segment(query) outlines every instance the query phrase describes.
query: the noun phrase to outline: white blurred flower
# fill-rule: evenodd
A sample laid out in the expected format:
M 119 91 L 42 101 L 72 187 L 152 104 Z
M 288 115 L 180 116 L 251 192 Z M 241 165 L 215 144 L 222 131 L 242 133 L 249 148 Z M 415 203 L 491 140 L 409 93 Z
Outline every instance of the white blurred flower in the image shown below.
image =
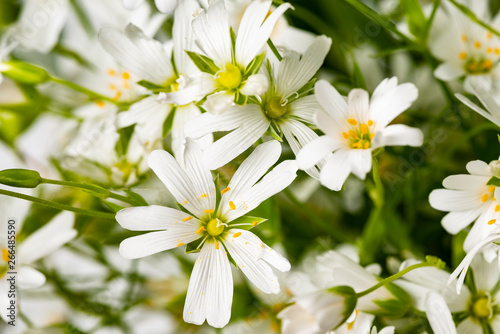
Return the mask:
M 306 170 L 312 167 L 333 151 L 333 155 L 329 156 L 320 171 L 320 180 L 323 185 L 332 190 L 340 190 L 345 181 L 351 172 L 363 181 L 372 166 L 372 151 L 377 148 L 387 146 L 399 146 L 403 145 L 416 146 L 422 145 L 423 139 L 423 134 L 421 130 L 401 124 L 388 125 L 391 121 L 405 110 L 416 100 L 418 92 L 415 86 L 410 83 L 399 84 L 396 77 L 382 81 L 375 90 L 370 101 L 367 91 L 360 89 L 354 89 L 349 93 L 347 102 L 330 84 L 323 80 L 316 83 L 315 94 L 322 108 L 314 116 L 315 123 L 326 135 L 320 137 L 305 145 L 297 156 L 299 167 Z
M 172 12 L 176 8 L 177 2 L 177 0 L 155 0 L 155 4 L 159 11 L 163 13 L 168 13 Z M 124 7 L 129 10 L 134 10 L 136 9 L 144 3 L 144 0 L 122 0 L 123 4 Z M 182 3 L 183 0 L 179 1 Z
M 154 151 L 149 158 L 150 166 L 180 204 L 189 213 L 161 206 L 136 207 L 124 209 L 117 214 L 116 219 L 125 228 L 138 231 L 158 230 L 157 231 L 126 239 L 120 244 L 120 253 L 127 258 L 138 258 L 185 245 L 198 241 L 193 249 L 201 249 L 199 257 L 196 261 L 190 281 L 184 311 L 184 321 L 200 325 L 206 320 L 213 327 L 224 327 L 229 321 L 233 294 L 231 270 L 226 251 L 230 254 L 236 264 L 252 283 L 265 293 L 278 293 L 280 289 L 278 280 L 271 268 L 271 265 L 281 271 L 288 271 L 291 267 L 287 260 L 266 245 L 255 235 L 249 231 L 236 228 L 240 226 L 254 227 L 258 222 L 238 223 L 238 219 L 258 206 L 261 202 L 287 187 L 295 179 L 297 168 L 294 161 L 285 161 L 264 176 L 266 172 L 277 160 L 281 151 L 279 143 L 274 141 L 260 145 L 241 165 L 232 178 L 229 186 L 221 191 L 222 196 L 219 203 L 216 202 L 216 191 L 210 170 L 203 165 L 200 146 L 187 139 L 184 160 L 186 165 L 181 167 L 172 156 L 164 151 Z
M 317 137 L 315 133 L 308 125 L 313 123 L 313 113 L 320 108 L 313 95 L 307 95 L 309 90 L 302 93 L 301 89 L 311 80 L 323 63 L 324 59 L 330 48 L 331 40 L 324 36 L 319 36 L 302 56 L 296 52 L 288 51 L 281 62 L 274 61 L 269 71 L 263 71 L 271 84 L 270 88 L 263 94 L 259 94 L 259 104 L 249 103 L 244 106 L 233 106 L 229 112 L 219 115 L 205 113 L 186 124 L 186 135 L 192 138 L 197 138 L 218 131 L 233 131 L 207 147 L 204 151 L 205 162 L 210 169 L 216 169 L 231 161 L 251 146 L 268 131 L 275 131 L 284 135 L 296 155 L 301 147 Z M 320 175 L 314 167 L 307 171 L 312 175 L 317 177 Z

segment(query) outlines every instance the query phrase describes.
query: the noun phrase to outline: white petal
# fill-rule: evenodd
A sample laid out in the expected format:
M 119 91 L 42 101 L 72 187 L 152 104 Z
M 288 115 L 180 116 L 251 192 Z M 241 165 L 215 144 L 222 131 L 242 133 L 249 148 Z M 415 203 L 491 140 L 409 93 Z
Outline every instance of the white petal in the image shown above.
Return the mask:
M 203 10 L 199 11 L 197 16 L 193 22 L 192 25 L 193 30 L 196 37 L 196 42 L 198 46 L 208 57 L 212 59 L 219 68 L 223 68 L 226 64 L 231 62 L 231 51 L 232 45 L 230 37 L 230 30 L 228 14 L 223 1 L 217 1 L 210 4 L 207 13 Z
M 264 143 L 260 145 L 242 162 L 237 170 L 234 174 L 229 184 L 229 190 L 222 195 L 221 202 L 221 208 L 227 208 L 230 200 L 239 196 L 244 193 L 253 186 L 268 171 L 270 167 L 276 163 L 281 153 L 281 145 L 275 139 Z
M 472 320 L 471 317 L 468 317 L 460 323 L 457 327 L 457 333 L 461 334 L 478 333 L 483 333 L 482 326 L 478 323 Z
M 457 334 L 456 328 L 454 323 L 449 309 L 445 301 L 440 294 L 433 292 L 427 293 L 426 302 L 426 315 L 428 319 L 432 329 L 435 334 Z
M 464 96 L 460 94 L 456 94 L 456 97 L 462 102 L 470 108 L 476 112 L 490 121 L 498 125 L 500 124 L 500 122 L 499 115 L 495 114 L 492 114 L 477 105 Z
M 449 233 L 454 235 L 466 227 L 471 223 L 478 217 L 482 210 L 482 208 L 477 208 L 476 210 L 458 211 L 454 211 L 449 213 L 443 217 L 441 223 L 444 229 Z
M 475 257 L 471 263 L 471 266 L 474 279 L 474 283 L 477 291 L 492 291 L 498 282 L 500 273 L 497 260 L 489 264 L 482 255 L 480 255 Z
M 235 208 L 234 210 L 228 205 L 226 206 L 224 201 L 221 201 L 221 210 L 229 222 L 251 211 L 260 205 L 264 201 L 284 189 L 291 184 L 296 177 L 296 173 L 298 168 L 294 160 L 287 160 L 278 165 L 273 170 L 263 177 L 261 181 L 260 181 L 251 188 L 243 192 L 241 191 L 237 194 L 228 192 L 229 196 L 227 198 L 231 200 Z
M 188 136 L 185 132 L 186 125 L 193 121 L 198 117 L 201 116 L 201 110 L 194 104 L 190 104 L 182 106 L 176 108 L 171 131 L 172 140 L 172 144 L 171 144 L 173 152 L 180 165 L 184 165 L 184 146 L 185 138 L 188 137 L 195 139 L 194 136 Z M 200 146 L 203 149 L 213 142 L 213 135 L 210 133 L 202 136 L 198 136 L 196 141 Z
M 184 310 L 184 321 L 198 325 L 202 325 L 206 318 L 209 325 L 219 328 L 224 327 L 229 321 L 231 313 L 231 307 L 233 292 L 233 283 L 230 265 L 224 248 L 220 243 L 217 250 L 214 242 L 207 242 L 203 246 L 199 256 L 195 263 L 189 284 Z
M 299 99 L 289 104 L 289 115 L 296 117 L 305 122 L 312 124 L 314 123 L 313 117 L 315 113 L 322 109 L 319 104 L 315 95 L 309 95 Z
M 124 7 L 128 10 L 134 10 L 138 8 L 144 1 L 145 0 L 122 0 L 123 4 Z
M 175 159 L 166 151 L 158 150 L 152 152 L 148 160 L 148 163 L 150 167 L 165 185 L 177 201 L 179 203 L 183 205 L 190 212 L 198 216 L 202 216 L 205 209 L 215 209 L 210 207 L 205 207 L 202 202 L 198 200 L 204 193 L 196 193 L 193 188 L 194 188 L 193 184 L 184 170 L 180 167 Z
M 348 152 L 351 172 L 363 181 L 365 178 L 367 173 L 371 170 L 372 164 L 372 157 L 370 149 L 353 149 Z
M 341 144 L 328 136 L 321 136 L 305 145 L 299 152 L 297 155 L 297 161 L 299 168 L 304 169 L 308 169 L 312 167 L 320 161 L 326 156 L 330 153 L 340 148 Z
M 435 69 L 434 74 L 438 79 L 445 81 L 450 81 L 455 80 L 459 78 L 465 74 L 464 70 L 453 64 L 446 62 L 441 64 Z
M 189 217 L 190 215 L 179 210 L 157 205 L 150 205 L 152 206 L 134 207 L 126 208 L 119 211 L 116 215 L 116 219 L 123 228 L 134 231 L 141 231 L 164 230 L 172 227 L 177 224 L 184 224 L 183 219 Z
M 264 248 L 263 259 L 265 261 L 271 265 L 275 268 L 282 272 L 286 272 L 290 270 L 291 269 L 291 265 L 289 261 L 280 254 L 268 246 L 264 244 Z
M 202 72 L 198 74 L 190 76 L 181 76 L 177 81 L 179 84 L 179 91 L 168 93 L 161 93 L 157 99 L 162 103 L 167 103 L 181 106 L 193 102 L 197 102 L 216 89 L 216 83 L 213 75 Z
M 23 290 L 26 289 L 31 289 L 40 287 L 44 285 L 46 281 L 46 277 L 39 271 L 27 266 L 21 266 L 18 271 L 18 282 L 19 288 Z M 8 277 L 3 277 L 2 280 L 7 278 Z
M 215 115 L 219 115 L 225 113 L 230 109 L 234 102 L 234 93 L 229 93 L 224 91 L 220 91 L 208 96 L 203 106 L 210 113 Z
M 417 128 L 410 127 L 402 124 L 397 124 L 391 125 L 385 128 L 375 136 L 373 147 L 394 146 L 412 146 L 417 147 L 423 145 L 423 134 L 421 130 Z
M 180 247 L 200 238 L 201 234 L 195 234 L 200 225 L 199 221 L 193 219 L 186 222 L 180 222 L 176 226 L 164 231 L 152 232 L 137 236 L 128 238 L 121 242 L 119 251 L 122 256 L 128 259 L 135 259 L 147 256 L 170 249 L 177 247 Z
M 170 60 L 170 56 L 166 51 L 163 44 L 153 39 L 146 37 L 140 29 L 132 24 L 129 24 L 126 29 L 125 34 L 114 28 L 108 27 L 103 28 L 99 33 L 99 39 L 104 49 L 114 57 L 121 65 L 141 79 L 147 80 L 156 84 L 162 85 L 174 75 L 173 69 Z
M 185 143 L 184 160 L 186 173 L 190 180 L 193 186 L 191 189 L 196 194 L 200 194 L 198 200 L 202 207 L 207 208 L 214 208 L 215 210 L 216 200 L 215 187 L 210 169 L 205 166 L 203 162 L 203 153 L 199 145 L 189 138 L 187 138 Z
M 474 210 L 482 204 L 479 197 L 476 198 L 474 195 L 467 191 L 444 189 L 437 189 L 433 190 L 429 196 L 429 201 L 432 207 L 438 210 L 443 211 L 453 211 Z
M 228 235 L 224 243 L 229 253 L 236 263 L 237 266 L 254 285 L 265 293 L 272 293 L 276 294 L 280 292 L 280 288 L 278 279 L 268 264 L 262 260 L 264 249 L 264 244 L 258 237 L 249 231 L 233 229 L 228 231 Z M 231 237 L 236 233 L 241 233 L 241 235 L 235 238 Z
M 487 191 L 486 183 L 489 181 L 489 177 L 480 176 L 476 175 L 460 174 L 461 175 L 453 175 L 446 177 L 443 181 L 443 186 L 449 189 L 464 190 L 468 191 L 477 192 L 478 194 L 482 191 Z
M 321 184 L 328 188 L 332 190 L 339 191 L 347 178 L 351 172 L 351 170 L 348 152 L 344 150 L 338 150 L 330 157 L 329 157 L 325 164 L 322 168 L 320 174 L 320 178 Z
M 326 113 L 334 120 L 336 124 L 340 125 L 344 123 L 347 118 L 348 114 L 348 106 L 345 100 L 334 87 L 330 85 L 327 81 L 323 80 L 319 80 L 315 85 L 315 95 L 318 101 Z
M 386 126 L 388 124 L 396 117 L 404 111 L 409 108 L 412 103 L 418 98 L 418 91 L 414 84 L 410 83 L 405 83 L 394 87 L 393 85 L 394 81 L 389 81 L 389 84 L 384 84 L 382 89 L 378 90 L 378 94 L 373 94 L 370 105 L 370 115 L 379 129 Z
M 250 113 L 250 107 L 255 108 L 254 112 L 251 112 L 252 118 L 247 120 L 247 122 L 232 132 L 226 135 L 209 146 L 204 151 L 204 157 L 207 167 L 213 170 L 225 165 L 247 149 L 261 137 L 269 127 L 269 122 L 256 105 L 250 105 L 245 109 Z
M 269 86 L 269 82 L 266 76 L 261 74 L 254 74 L 247 79 L 244 84 L 240 89 L 240 93 L 244 95 L 250 96 L 255 95 L 262 95 L 268 90 Z
M 293 53 L 285 56 L 279 64 L 278 73 L 276 80 L 277 91 L 279 96 L 287 96 L 303 87 L 316 73 L 322 65 L 331 45 L 331 39 L 325 36 L 318 36 L 301 57 L 297 54 Z
M 500 220 L 500 216 L 495 210 L 496 205 L 492 202 L 491 205 L 487 206 L 483 209 L 481 214 L 476 221 L 469 232 L 464 242 L 463 248 L 467 252 L 489 235 L 497 228 L 497 224 L 489 224 L 488 222 L 492 219 Z
M 247 110 L 248 105 L 242 107 L 238 106 L 234 106 L 227 112 L 220 115 L 216 115 L 209 113 L 204 113 L 190 121 L 185 125 L 186 136 L 196 139 L 214 132 L 225 131 L 230 131 L 235 129 L 244 124 L 248 120 L 252 118 L 252 111 L 255 113 L 254 109 Z
M 163 13 L 169 13 L 173 11 L 174 10 L 177 3 L 177 0 L 155 0 L 155 4 L 159 11 Z M 186 0 L 182 0 L 181 3 L 184 1 Z
M 490 178 L 492 175 L 490 171 L 489 172 L 489 167 L 487 163 L 484 162 L 479 160 L 475 160 L 468 163 L 467 162 L 466 168 L 469 173 L 475 175 L 489 176 Z
M 63 245 L 77 236 L 77 231 L 73 229 L 73 227 L 75 216 L 73 212 L 63 211 L 56 216 L 48 223 L 33 233 L 20 244 L 18 249 L 20 261 L 24 264 L 29 264 L 55 251 Z
M 348 112 L 349 116 L 360 121 L 364 123 L 368 121 L 369 97 L 368 92 L 362 89 L 353 89 L 349 92 L 348 99 Z
M 182 0 L 176 8 L 174 16 L 174 22 L 172 30 L 172 37 L 174 44 L 173 52 L 177 71 L 181 75 L 189 75 L 197 72 L 198 70 L 185 51 L 194 51 L 194 35 L 192 27 L 192 22 L 194 18 L 194 14 L 200 7 L 196 0 Z M 176 4 L 177 0 L 160 0 Z

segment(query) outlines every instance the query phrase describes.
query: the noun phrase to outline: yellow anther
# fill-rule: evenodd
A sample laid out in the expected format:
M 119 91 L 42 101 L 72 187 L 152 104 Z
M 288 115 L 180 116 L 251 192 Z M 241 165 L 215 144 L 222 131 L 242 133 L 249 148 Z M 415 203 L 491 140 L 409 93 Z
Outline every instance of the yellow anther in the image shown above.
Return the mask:
M 490 47 L 489 47 L 486 49 L 487 53 L 492 53 L 493 49 Z
M 369 131 L 369 129 L 367 125 L 363 123 L 360 125 L 360 129 L 363 134 L 367 134 Z
M 3 247 L 1 251 L 2 251 L 2 257 L 3 261 L 8 262 L 10 260 L 9 256 L 9 252 L 8 252 L 7 248 Z
M 492 219 L 490 220 L 489 220 L 487 224 L 490 225 L 495 224 L 496 220 L 497 219 Z
M 461 40 L 464 42 L 466 42 L 468 38 L 467 37 L 465 34 L 461 36 Z
M 235 210 L 236 208 L 235 203 L 234 205 L 233 201 L 229 201 L 229 203 L 228 203 L 231 209 L 231 210 Z
M 496 55 L 499 55 L 500 53 L 500 48 L 496 47 L 495 49 L 494 47 L 494 51 Z
M 372 138 L 376 135 L 374 134 L 370 134 L 370 139 L 374 139 Z
M 495 213 L 496 212 L 500 211 L 500 205 L 496 205 L 495 209 Z
M 348 123 L 352 125 L 357 125 L 357 121 L 354 119 L 348 119 Z
M 205 229 L 202 225 L 196 232 L 196 234 L 199 234 L 205 230 Z
M 203 198 L 207 198 L 207 194 L 204 193 L 204 194 L 199 197 L 199 201 L 200 200 Z
M 485 194 L 481 197 L 481 201 L 483 202 L 486 202 L 489 198 L 489 194 Z
M 121 98 L 122 94 L 123 93 L 119 91 L 118 90 L 113 98 L 115 100 L 119 100 Z
M 217 241 L 215 244 L 215 249 L 219 249 L 219 244 Z
M 487 36 L 486 34 L 487 39 L 491 39 L 492 37 L 492 33 L 491 32 L 487 32 Z
M 234 234 L 233 237 L 234 238 L 240 237 L 239 236 L 243 233 L 240 232 L 238 232 Z
M 467 58 L 467 53 L 465 52 L 460 52 L 459 54 L 459 58 L 462 59 L 462 60 Z
M 190 220 L 194 218 L 191 216 L 189 216 L 182 219 L 184 222 L 185 222 Z
M 113 69 L 109 69 L 107 72 L 107 74 L 111 76 L 115 76 L 116 75 L 116 71 Z
M 364 147 L 362 148 L 366 149 L 370 148 L 370 143 L 369 142 L 365 142 L 364 145 Z
M 493 186 L 489 186 L 488 189 L 489 192 L 491 192 L 495 190 L 495 187 Z
M 255 227 L 258 223 L 259 222 L 256 221 L 252 222 L 252 226 Z M 500 208 L 500 205 L 499 206 Z
M 229 191 L 230 191 L 230 187 L 226 187 L 228 188 L 224 188 L 221 192 L 221 194 L 223 194 Z
M 123 88 L 126 89 L 130 89 L 130 87 L 131 87 L 129 82 L 124 82 L 123 84 Z
M 101 108 L 105 106 L 105 102 L 104 102 L 100 100 L 96 100 L 95 103 L 97 106 Z
M 204 213 L 210 214 L 214 213 L 214 210 L 210 209 L 206 209 L 208 210 L 203 210 Z
M 474 43 L 474 47 L 478 49 L 481 47 L 481 43 L 479 41 L 475 41 Z
M 371 127 L 373 125 L 373 121 L 372 120 L 368 120 L 367 124 L 369 124 L 367 125 Z
M 126 80 L 130 79 L 130 74 L 127 72 L 123 72 L 122 77 L 125 81 Z
M 349 134 L 345 132 L 343 132 L 342 135 L 344 139 L 348 139 L 349 138 Z
M 481 67 L 484 69 L 491 69 L 493 65 L 493 62 L 489 59 L 484 60 L 481 64 Z
M 349 132 L 349 134 L 352 138 L 356 138 L 356 134 L 353 130 L 349 130 L 348 134 Z
M 115 84 L 109 84 L 109 86 L 108 86 L 110 90 L 116 90 L 117 88 Z
M 180 242 L 179 245 L 178 243 L 176 247 L 179 247 L 184 245 L 184 243 Z

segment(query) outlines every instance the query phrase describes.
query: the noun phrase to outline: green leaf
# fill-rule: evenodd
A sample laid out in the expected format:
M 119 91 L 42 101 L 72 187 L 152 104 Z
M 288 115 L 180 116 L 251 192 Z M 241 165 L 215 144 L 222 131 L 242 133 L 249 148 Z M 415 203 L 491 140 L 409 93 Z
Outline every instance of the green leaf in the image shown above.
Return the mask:
M 199 54 L 195 52 L 189 51 L 186 50 L 186 52 L 195 65 L 197 66 L 200 71 L 211 74 L 216 74 L 220 69 L 215 64 L 213 60 L 203 55 Z
M 165 137 L 166 137 L 171 130 L 173 125 L 173 122 L 176 111 L 176 107 L 173 107 L 165 120 L 164 124 L 163 125 L 162 136 Z
M 236 228 L 245 230 L 249 230 L 268 220 L 265 218 L 256 217 L 248 216 L 244 216 L 236 219 L 230 222 L 229 224 L 231 227 L 235 225 L 244 224 L 244 225 L 239 226 L 235 226 Z
M 264 52 L 254 58 L 247 66 L 243 75 L 245 78 L 258 72 L 261 67 L 263 62 L 265 58 L 266 53 Z
M 115 148 L 118 155 L 118 156 L 122 156 L 126 155 L 128 149 L 128 145 L 130 141 L 130 139 L 134 131 L 135 124 L 132 125 L 127 127 L 122 128 L 117 131 L 119 135 L 119 138 L 116 144 Z
M 366 90 L 366 83 L 363 75 L 355 58 L 354 56 L 353 59 L 353 87 L 356 88 L 360 88 Z
M 115 203 L 108 201 L 103 201 L 112 211 L 116 213 L 124 208 L 124 207 L 121 206 Z
M 396 318 L 404 316 L 411 308 L 413 303 L 412 299 L 405 290 L 396 285 L 392 283 L 389 283 L 384 286 L 390 293 L 396 297 L 396 299 L 380 300 L 374 300 L 373 302 L 378 305 L 382 309 L 370 313 L 381 316 L 387 316 Z
M 125 189 L 127 190 L 124 190 L 127 195 L 138 203 L 143 206 L 147 206 L 149 205 L 147 201 L 140 195 L 136 193 L 131 190 Z
M 498 178 L 494 176 L 487 182 L 487 185 L 495 186 L 496 187 L 500 187 L 500 178 Z
M 26 188 L 33 188 L 37 187 L 41 182 L 42 184 L 42 179 L 40 175 L 37 171 L 25 169 L 6 169 L 0 171 L 0 183 L 8 186 Z
M 216 203 L 215 212 L 218 212 L 218 209 L 220 204 L 221 196 L 222 196 L 219 184 L 219 174 L 217 173 L 214 179 L 214 182 L 216 194 Z
M 345 322 L 351 315 L 354 311 L 356 307 L 357 303 L 357 297 L 356 293 L 352 287 L 348 286 L 336 286 L 326 290 L 330 293 L 340 296 L 344 298 L 344 307 L 343 311 L 341 315 L 342 317 L 332 329 L 333 330 L 337 328 Z M 331 315 L 334 316 L 336 315 Z
M 415 36 L 421 38 L 425 32 L 427 21 L 418 0 L 401 0 L 402 6 L 407 16 L 407 19 L 410 32 Z

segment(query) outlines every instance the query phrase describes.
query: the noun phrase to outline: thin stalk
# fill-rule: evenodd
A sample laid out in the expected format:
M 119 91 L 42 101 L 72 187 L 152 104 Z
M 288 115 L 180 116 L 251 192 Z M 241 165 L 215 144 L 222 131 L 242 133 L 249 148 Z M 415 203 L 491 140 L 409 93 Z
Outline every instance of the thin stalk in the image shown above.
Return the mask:
M 280 62 L 281 62 L 283 58 L 272 41 L 270 40 L 272 39 L 268 39 L 267 43 L 273 53 Z
M 480 19 L 468 8 L 466 6 L 459 3 L 455 0 L 449 0 L 452 4 L 464 14 L 467 16 L 473 21 L 486 29 L 497 36 L 500 37 L 500 32 L 484 22 Z
M 75 83 L 59 78 L 51 76 L 50 79 L 52 81 L 70 88 L 86 95 L 90 98 L 94 100 L 106 101 L 109 102 L 118 106 L 122 106 L 122 103 L 113 99 L 95 92 L 90 90 Z
M 423 267 L 431 266 L 435 266 L 434 264 L 426 262 L 421 262 L 423 263 L 418 263 L 408 267 L 405 269 L 389 277 L 384 279 L 375 285 L 367 289 L 356 294 L 357 298 L 360 298 L 364 296 L 393 281 L 401 277 L 407 273 L 415 269 L 417 269 Z
M 12 197 L 18 198 L 36 203 L 45 206 L 60 210 L 70 211 L 75 213 L 92 217 L 100 218 L 104 219 L 115 220 L 115 215 L 111 213 L 107 213 L 103 212 L 87 210 L 78 208 L 63 204 L 45 200 L 35 197 L 27 195 L 6 190 L 0 189 L 0 195 L 4 195 Z
M 376 157 L 372 157 L 372 175 L 373 179 L 376 189 L 377 193 L 377 197 L 375 198 L 374 202 L 377 207 L 381 207 L 384 205 L 385 199 L 385 192 L 383 184 L 380 177 L 378 165 L 378 161 Z

